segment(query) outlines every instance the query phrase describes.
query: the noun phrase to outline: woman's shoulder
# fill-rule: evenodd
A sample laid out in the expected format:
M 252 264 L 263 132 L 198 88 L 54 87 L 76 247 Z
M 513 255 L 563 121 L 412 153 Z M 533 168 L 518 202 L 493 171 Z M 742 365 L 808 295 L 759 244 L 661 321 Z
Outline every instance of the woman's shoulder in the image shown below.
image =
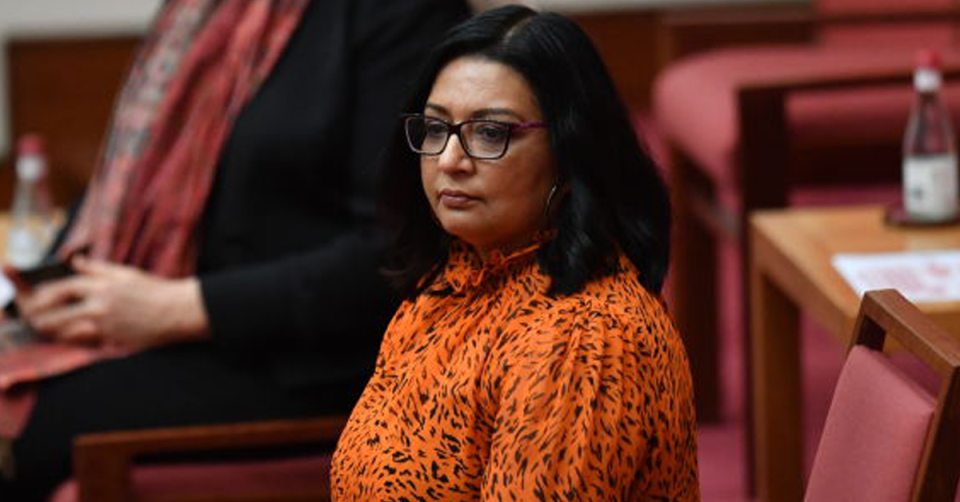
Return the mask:
M 567 295 L 551 296 L 545 293 L 529 296 L 523 301 L 511 302 L 503 334 L 514 344 L 550 346 L 566 351 L 585 344 L 600 349 L 614 345 L 639 347 L 643 346 L 680 347 L 681 343 L 672 318 L 660 297 L 646 290 L 640 282 L 637 269 L 624 257 L 615 272 L 589 281 L 580 291 Z M 543 287 L 542 283 L 531 278 L 526 285 L 519 285 L 525 289 Z M 521 299 L 527 295 L 514 295 Z
M 559 372 L 581 375 L 595 375 L 613 370 L 617 375 L 631 375 L 622 382 L 631 387 L 646 387 L 667 381 L 682 382 L 689 380 L 688 361 L 682 342 L 670 315 L 660 298 L 643 287 L 635 268 L 622 260 L 615 273 L 591 280 L 583 289 L 573 294 L 560 296 L 534 295 L 528 301 L 511 304 L 507 321 L 498 326 L 493 352 L 487 359 L 493 363 L 488 377 L 495 381 L 503 375 L 536 380 L 548 374 L 553 378 Z
M 608 319 L 611 327 L 617 326 L 625 328 L 631 328 L 641 325 L 649 326 L 660 325 L 665 329 L 673 331 L 673 321 L 661 297 L 649 291 L 641 284 L 638 270 L 625 256 L 621 256 L 617 267 L 612 273 L 601 276 L 587 282 L 581 291 L 557 298 L 555 307 L 558 311 L 582 318 L 597 318 Z

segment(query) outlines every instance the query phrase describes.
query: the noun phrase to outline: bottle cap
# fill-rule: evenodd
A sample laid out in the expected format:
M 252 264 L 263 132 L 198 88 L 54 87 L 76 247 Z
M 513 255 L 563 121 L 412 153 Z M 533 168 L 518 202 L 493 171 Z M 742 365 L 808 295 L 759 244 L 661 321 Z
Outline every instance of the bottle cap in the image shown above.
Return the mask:
M 916 67 L 913 80 L 915 90 L 921 93 L 927 93 L 936 92 L 941 88 L 942 80 L 940 71 L 941 63 L 940 53 L 933 49 L 922 49 L 916 53 Z
M 17 150 L 20 155 L 32 155 L 43 154 L 45 147 L 45 142 L 43 136 L 33 133 L 29 133 L 21 136 L 18 141 Z
M 941 67 L 941 58 L 938 50 L 928 48 L 917 51 L 915 61 L 917 68 L 929 68 L 939 70 Z
M 37 180 L 46 174 L 46 160 L 44 154 L 44 140 L 42 136 L 38 134 L 24 134 L 19 138 L 17 146 L 18 158 L 15 167 L 18 177 L 30 180 Z

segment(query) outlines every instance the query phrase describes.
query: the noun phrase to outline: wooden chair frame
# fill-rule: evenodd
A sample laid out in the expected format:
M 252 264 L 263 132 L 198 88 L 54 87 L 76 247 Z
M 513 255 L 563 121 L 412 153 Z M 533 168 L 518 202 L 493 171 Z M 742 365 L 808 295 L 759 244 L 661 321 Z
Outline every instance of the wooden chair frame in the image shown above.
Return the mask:
M 74 446 L 74 470 L 79 502 L 132 502 L 134 498 L 131 490 L 132 474 L 136 458 L 159 454 L 250 449 L 269 447 L 317 445 L 333 448 L 346 422 L 346 416 L 329 417 L 203 426 L 180 427 L 88 434 L 77 437 Z M 253 502 L 284 501 L 320 502 L 329 500 L 329 493 L 292 491 L 283 493 L 261 494 L 230 498 L 214 493 L 173 500 L 164 499 L 164 502 Z
M 941 378 L 942 383 L 937 397 L 937 407 L 926 438 L 920 465 L 916 475 L 911 498 L 912 502 L 953 502 L 960 477 L 960 381 L 960 339 L 946 332 L 895 290 L 880 290 L 865 293 L 855 326 L 850 348 L 859 345 L 883 352 L 886 340 L 893 338 L 913 355 L 920 359 Z

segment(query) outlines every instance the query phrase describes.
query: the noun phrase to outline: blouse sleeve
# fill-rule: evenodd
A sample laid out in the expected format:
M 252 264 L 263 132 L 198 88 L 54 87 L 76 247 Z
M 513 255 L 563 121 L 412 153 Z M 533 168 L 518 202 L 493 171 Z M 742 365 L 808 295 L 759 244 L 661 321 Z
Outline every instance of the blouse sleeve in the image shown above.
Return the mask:
M 616 501 L 650 500 L 687 502 L 699 500 L 692 388 L 686 359 L 672 323 L 661 313 L 659 319 L 648 319 L 639 326 L 624 326 L 611 316 L 592 312 L 565 316 L 567 322 L 553 320 L 513 345 L 494 379 L 502 379 L 490 454 L 482 488 L 482 500 L 593 500 Z

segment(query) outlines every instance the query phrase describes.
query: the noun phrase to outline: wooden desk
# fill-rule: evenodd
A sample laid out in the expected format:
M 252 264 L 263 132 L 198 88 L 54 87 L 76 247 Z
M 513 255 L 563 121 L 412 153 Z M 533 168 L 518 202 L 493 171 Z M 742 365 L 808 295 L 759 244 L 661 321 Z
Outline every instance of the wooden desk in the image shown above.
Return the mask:
M 837 253 L 854 252 L 884 252 L 960 248 L 960 226 L 921 229 L 890 227 L 883 223 L 883 208 L 870 206 L 836 209 L 795 209 L 757 212 L 751 219 L 751 236 L 754 253 L 750 271 L 753 291 L 751 299 L 753 402 L 756 496 L 762 502 L 802 502 L 804 488 L 801 410 L 801 379 L 798 313 L 801 308 L 846 345 L 853 327 L 860 299 L 831 265 L 831 257 Z M 921 304 L 921 309 L 947 330 L 960 336 L 960 302 Z
M 7 251 L 7 240 L 10 223 L 10 213 L 5 210 L 0 212 L 0 263 L 5 263 Z

